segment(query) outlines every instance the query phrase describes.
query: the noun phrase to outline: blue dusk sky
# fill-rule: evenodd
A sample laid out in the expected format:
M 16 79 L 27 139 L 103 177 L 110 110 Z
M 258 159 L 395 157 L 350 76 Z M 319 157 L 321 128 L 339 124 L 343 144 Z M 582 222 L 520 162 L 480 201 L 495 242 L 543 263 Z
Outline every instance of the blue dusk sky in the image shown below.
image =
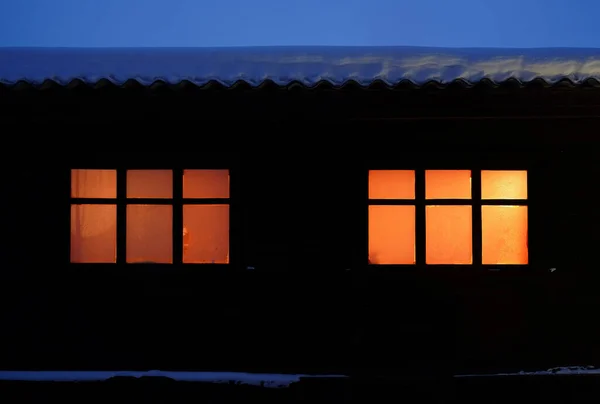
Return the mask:
M 600 0 L 507 0 L 503 1 L 475 0 L 189 0 L 3 0 L 0 15 L 0 46 L 73 47 L 198 47 L 324 45 L 361 46 L 393 46 L 400 45 L 454 47 L 600 47 Z

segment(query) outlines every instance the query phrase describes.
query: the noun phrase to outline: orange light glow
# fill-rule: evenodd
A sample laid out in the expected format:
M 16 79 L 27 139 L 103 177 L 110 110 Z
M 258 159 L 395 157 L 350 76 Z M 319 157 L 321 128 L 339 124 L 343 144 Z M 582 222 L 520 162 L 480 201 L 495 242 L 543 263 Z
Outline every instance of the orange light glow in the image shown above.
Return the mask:
M 411 170 L 369 170 L 369 199 L 415 199 L 415 172 Z
M 369 258 L 369 263 L 374 264 L 415 264 L 415 206 L 394 206 L 372 205 L 369 208 L 368 242 Z
M 215 263 L 224 264 L 229 262 L 229 205 L 184 205 L 183 210 L 183 217 L 186 233 L 184 237 L 184 250 L 183 263 Z
M 481 185 L 482 199 L 486 200 L 493 199 L 527 199 L 527 171 L 481 171 Z
M 116 198 L 116 170 L 105 170 L 83 169 L 73 169 L 71 172 L 71 197 L 76 198 Z
M 527 206 L 482 206 L 482 264 L 528 264 L 528 249 Z
M 172 198 L 173 188 L 173 177 L 172 170 L 127 170 L 127 198 Z
M 183 198 L 229 198 L 229 170 L 185 170 L 183 180 Z
M 171 205 L 127 205 L 126 236 L 126 261 L 129 263 L 172 263 L 172 238 L 173 214 Z
M 71 221 L 70 254 L 70 262 L 75 263 L 112 263 L 116 262 L 116 205 L 71 205 Z
M 426 170 L 425 175 L 426 199 L 471 199 L 471 171 L 467 170 Z
M 426 206 L 426 264 L 472 264 L 472 210 L 471 206 Z

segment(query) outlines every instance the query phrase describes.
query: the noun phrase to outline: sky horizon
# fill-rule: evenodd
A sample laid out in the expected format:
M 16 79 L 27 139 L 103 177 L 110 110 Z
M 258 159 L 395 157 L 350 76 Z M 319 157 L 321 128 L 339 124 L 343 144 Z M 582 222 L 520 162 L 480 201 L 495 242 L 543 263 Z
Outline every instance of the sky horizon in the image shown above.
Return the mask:
M 194 49 L 203 48 L 207 49 L 266 48 L 357 48 L 403 48 L 458 49 L 521 49 L 525 50 L 530 49 L 566 49 L 575 50 L 579 49 L 584 50 L 600 50 L 600 46 L 590 47 L 547 46 L 543 46 L 521 47 L 517 46 L 513 47 L 493 46 L 435 46 L 403 45 L 312 45 L 254 45 L 238 46 L 234 45 L 226 46 L 147 46 L 22 46 L 0 45 L 0 48 L 43 49 Z
M 460 48 L 600 48 L 600 0 L 573 0 L 568 4 L 558 0 L 505 0 L 501 3 L 477 0 L 292 0 L 288 2 L 277 0 L 202 0 L 4 0 L 0 20 L 0 47 L 50 47 L 73 48 L 212 47 L 289 46 L 404 46 Z

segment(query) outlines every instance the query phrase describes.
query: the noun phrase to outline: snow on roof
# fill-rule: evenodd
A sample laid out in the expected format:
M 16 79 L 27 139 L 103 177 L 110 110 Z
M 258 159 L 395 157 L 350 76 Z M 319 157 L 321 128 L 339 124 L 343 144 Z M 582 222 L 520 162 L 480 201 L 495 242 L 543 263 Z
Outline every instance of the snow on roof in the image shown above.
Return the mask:
M 132 78 L 147 86 L 158 80 L 173 84 L 186 80 L 201 86 L 215 80 L 228 87 L 241 79 L 254 87 L 269 79 L 281 86 L 296 81 L 311 87 L 324 79 L 338 86 L 351 79 L 364 86 L 378 79 L 393 85 L 405 80 L 418 84 L 434 81 L 443 84 L 458 80 L 474 83 L 486 78 L 497 83 L 512 78 L 525 82 L 540 78 L 551 84 L 566 79 L 578 84 L 591 78 L 600 81 L 600 49 L 551 48 L 545 49 L 459 49 L 404 47 L 251 47 L 247 48 L 93 48 L 86 49 L 68 48 L 0 48 L 0 83 L 11 85 L 21 81 L 39 84 L 49 79 L 64 85 L 76 79 L 92 84 L 104 78 L 119 85 Z

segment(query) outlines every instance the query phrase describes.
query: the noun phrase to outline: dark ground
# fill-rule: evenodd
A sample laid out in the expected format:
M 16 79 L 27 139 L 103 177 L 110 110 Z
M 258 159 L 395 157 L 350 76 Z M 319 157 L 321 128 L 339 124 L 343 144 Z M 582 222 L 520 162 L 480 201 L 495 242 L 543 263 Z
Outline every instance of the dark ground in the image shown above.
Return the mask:
M 542 376 L 457 378 L 443 382 L 421 381 L 330 379 L 304 379 L 286 388 L 277 389 L 254 386 L 181 382 L 159 378 L 115 378 L 105 382 L 54 383 L 48 382 L 0 382 L 0 401 L 4 403 L 31 402 L 39 403 L 50 402 L 106 403 L 120 402 L 135 403 L 242 403 L 255 402 L 263 404 L 308 403 L 379 403 L 396 402 L 429 403 L 558 403 L 597 402 L 600 397 L 600 375 L 574 375 L 566 376 Z

